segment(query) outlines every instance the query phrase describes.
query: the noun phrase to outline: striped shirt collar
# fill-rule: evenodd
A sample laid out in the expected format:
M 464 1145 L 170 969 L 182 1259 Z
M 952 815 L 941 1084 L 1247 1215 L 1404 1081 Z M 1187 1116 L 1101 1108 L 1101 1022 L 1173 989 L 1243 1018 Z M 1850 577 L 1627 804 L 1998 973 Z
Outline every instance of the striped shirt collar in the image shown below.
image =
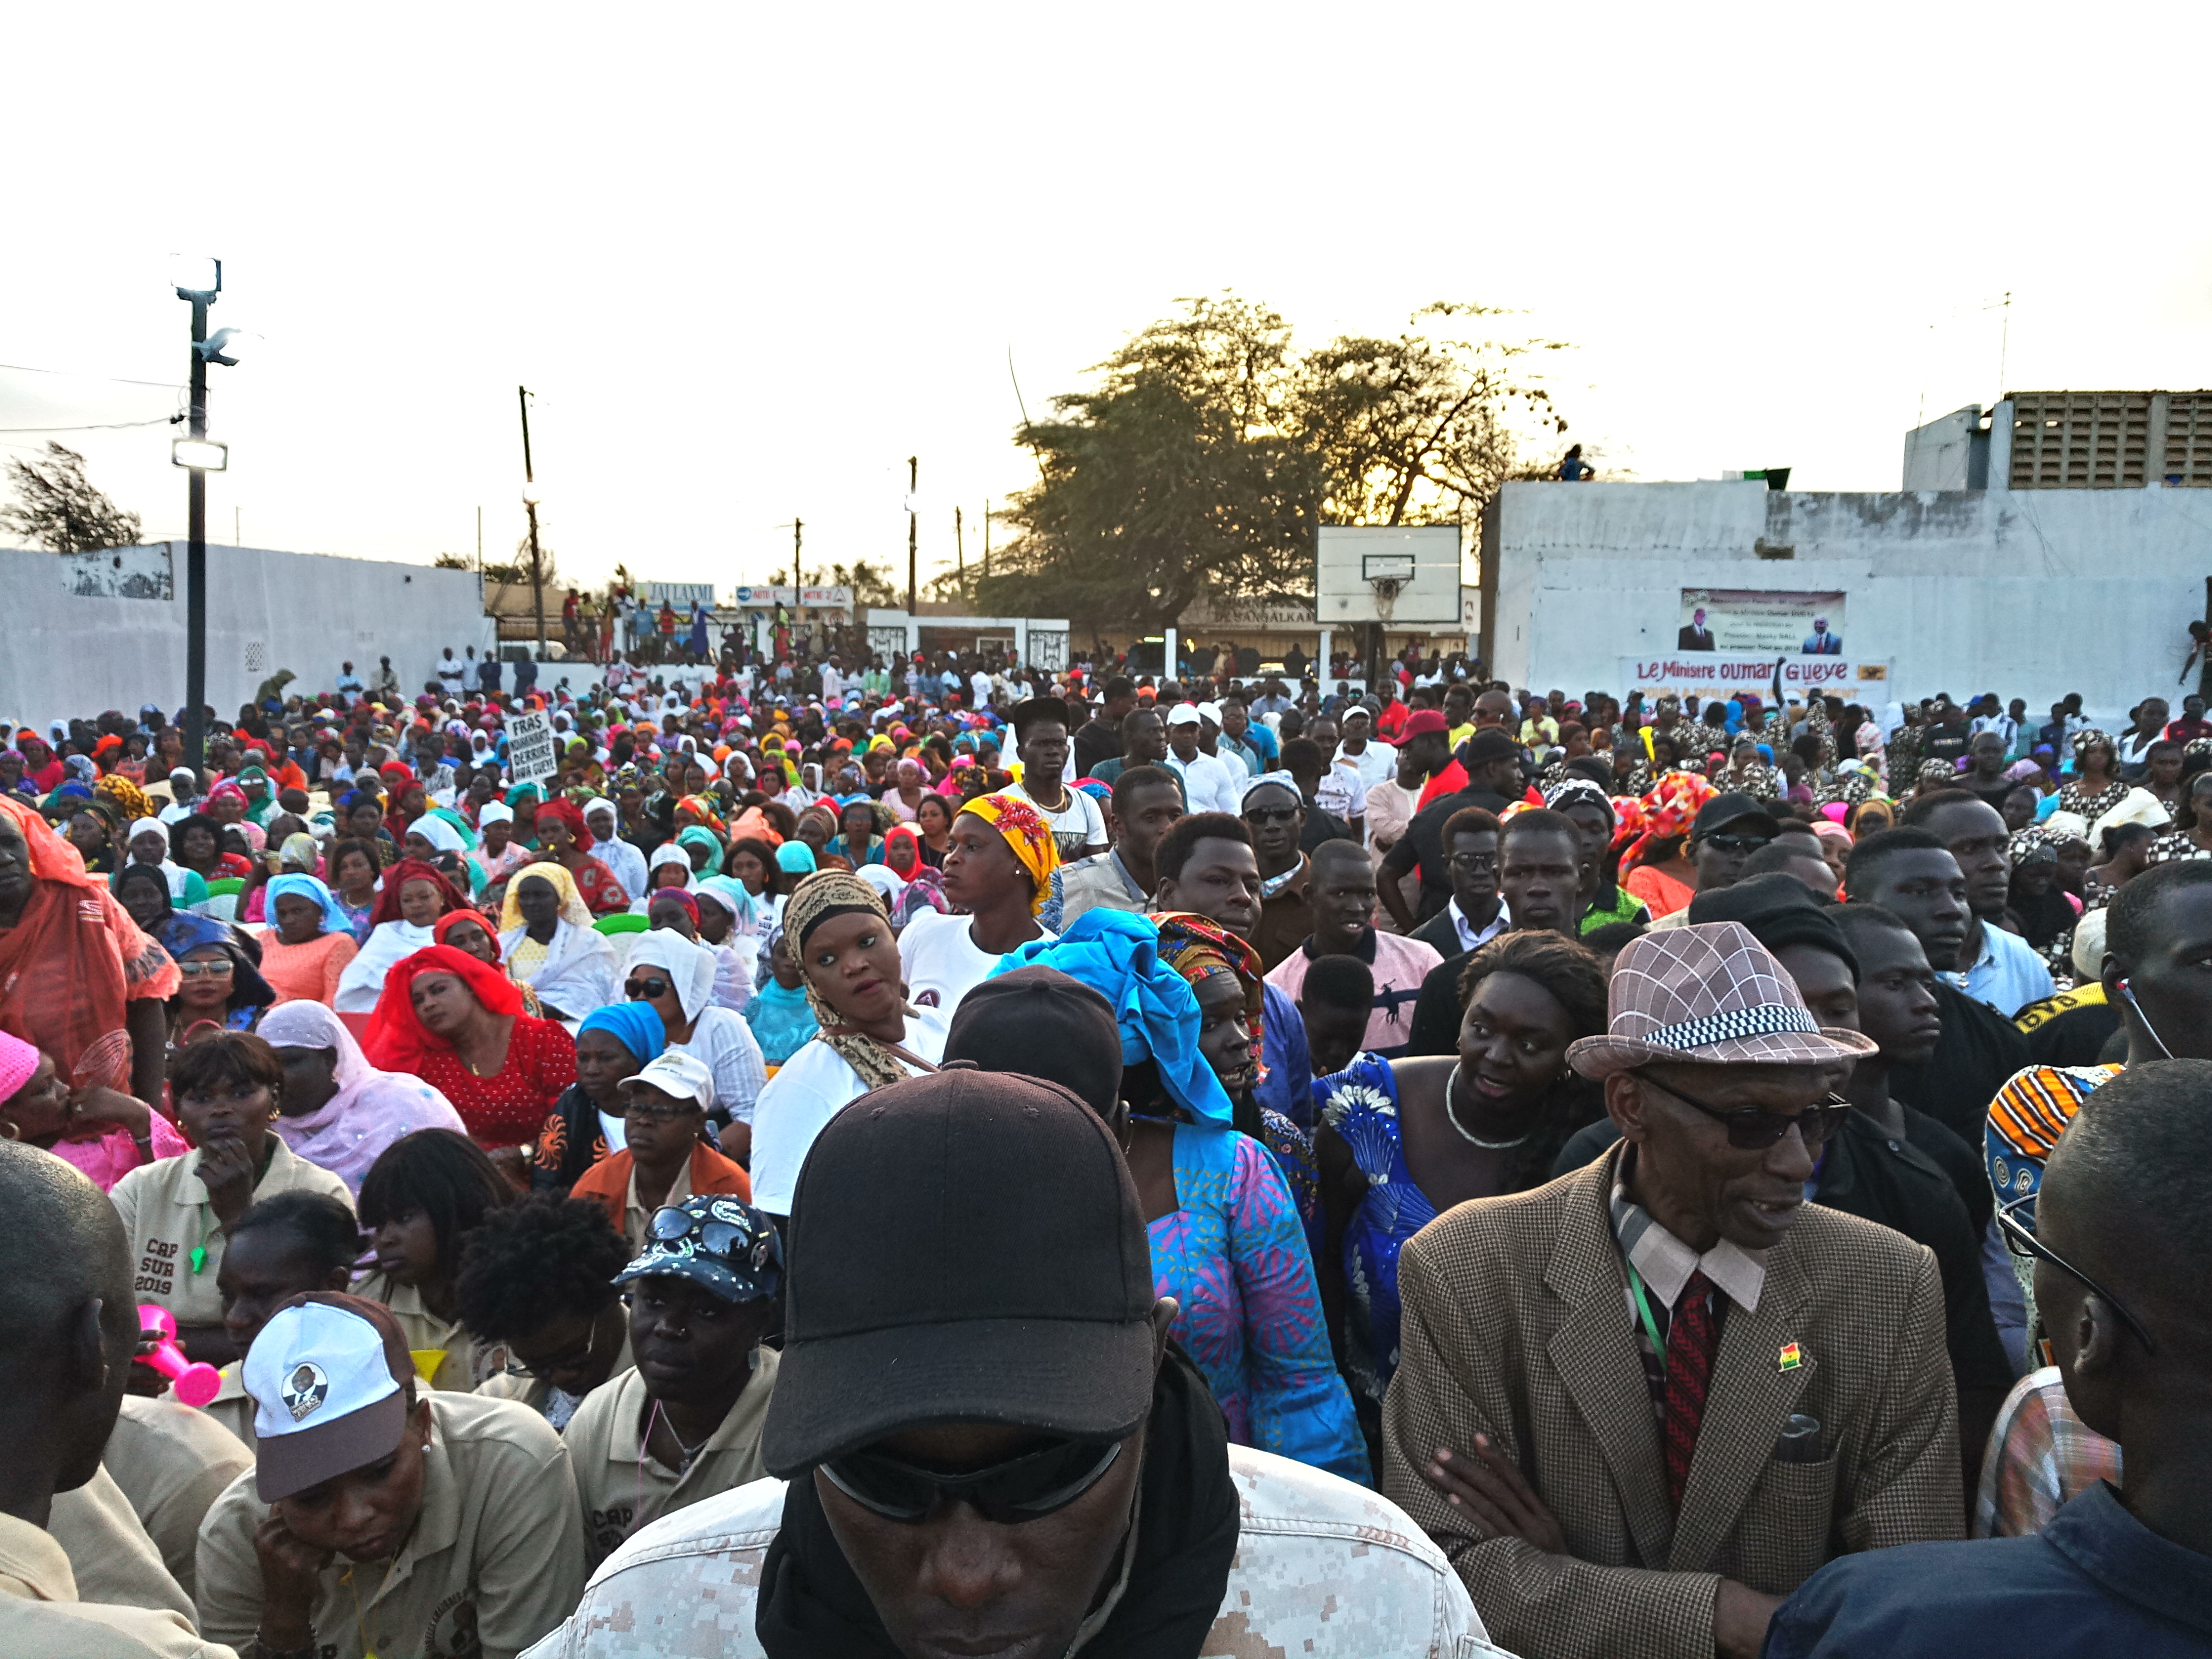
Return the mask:
M 1747 1251 L 1724 1238 L 1701 1255 L 1677 1238 L 1628 1195 L 1628 1183 L 1636 1150 L 1632 1146 L 1624 1152 L 1611 1194 L 1610 1209 L 1613 1230 L 1624 1255 L 1648 1289 L 1672 1310 L 1693 1273 L 1698 1271 L 1747 1312 L 1755 1312 L 1765 1275 L 1765 1251 Z

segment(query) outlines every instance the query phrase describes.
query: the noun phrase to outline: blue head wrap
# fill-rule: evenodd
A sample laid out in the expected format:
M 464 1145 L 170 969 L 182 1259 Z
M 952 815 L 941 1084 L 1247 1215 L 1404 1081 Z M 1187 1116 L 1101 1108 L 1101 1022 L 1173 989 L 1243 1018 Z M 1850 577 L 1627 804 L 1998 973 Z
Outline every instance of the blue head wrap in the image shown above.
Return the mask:
M 624 1001 L 604 1006 L 586 1016 L 580 1024 L 577 1036 L 595 1030 L 606 1030 L 638 1058 L 641 1066 L 661 1054 L 666 1045 L 666 1029 L 661 1017 L 648 1003 Z
M 818 866 L 812 848 L 805 842 L 793 839 L 783 842 L 776 850 L 776 860 L 779 869 L 788 872 L 813 873 Z
M 1233 1108 L 1225 1091 L 1198 1044 L 1201 1018 L 1195 994 L 1182 975 L 1158 959 L 1158 928 L 1146 916 L 1097 907 L 1086 911 L 1058 939 L 1040 939 L 1020 945 L 1000 959 L 993 975 L 1033 965 L 1054 968 L 1099 992 L 1115 1010 L 1126 1064 L 1152 1059 L 1170 1096 L 1202 1126 L 1226 1129 L 1232 1126 Z
M 285 895 L 307 897 L 318 905 L 323 913 L 325 930 L 331 932 L 348 932 L 351 926 L 350 919 L 322 879 L 303 873 L 288 873 L 270 878 L 264 890 L 265 913 L 274 924 L 276 901 Z
M 189 912 L 177 912 L 160 928 L 159 942 L 173 958 L 180 959 L 190 951 L 209 945 L 233 946 L 234 940 L 230 928 L 223 923 Z

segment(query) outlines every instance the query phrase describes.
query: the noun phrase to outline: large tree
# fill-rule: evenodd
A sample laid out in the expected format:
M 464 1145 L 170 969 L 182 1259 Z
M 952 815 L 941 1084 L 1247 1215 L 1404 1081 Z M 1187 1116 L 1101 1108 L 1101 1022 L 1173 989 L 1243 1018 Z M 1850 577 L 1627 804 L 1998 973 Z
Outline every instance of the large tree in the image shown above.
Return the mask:
M 1062 614 L 1163 628 L 1203 593 L 1255 600 L 1310 599 L 1316 525 L 1473 523 L 1504 480 L 1528 468 L 1527 449 L 1560 429 L 1531 357 L 1559 348 L 1553 341 L 1481 337 L 1468 325 L 1498 313 L 1481 307 L 1441 304 L 1425 308 L 1396 339 L 1345 336 L 1301 356 L 1283 319 L 1264 307 L 1230 295 L 1183 301 L 1181 313 L 1150 325 L 1097 368 L 1095 388 L 1054 398 L 1055 419 L 1024 424 L 1018 435 L 1036 455 L 1040 477 L 1000 515 L 1018 532 L 986 579 L 969 578 L 978 605 L 992 613 Z
M 9 472 L 15 495 L 15 504 L 0 507 L 0 524 L 31 543 L 64 554 L 137 544 L 141 531 L 140 516 L 124 511 L 86 478 L 83 456 L 50 439 L 42 461 L 9 460 Z

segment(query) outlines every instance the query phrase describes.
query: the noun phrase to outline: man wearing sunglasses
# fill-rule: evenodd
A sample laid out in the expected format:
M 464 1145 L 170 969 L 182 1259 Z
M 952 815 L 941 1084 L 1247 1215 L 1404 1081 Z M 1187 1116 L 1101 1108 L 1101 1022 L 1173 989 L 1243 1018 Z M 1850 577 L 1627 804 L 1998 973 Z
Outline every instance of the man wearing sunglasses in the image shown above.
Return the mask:
M 536 1650 L 535 1659 L 620 1659 L 712 1653 L 739 1659 L 996 1654 L 1032 1659 L 1176 1659 L 1248 1651 L 1358 1659 L 1497 1655 L 1445 1559 L 1395 1506 L 1335 1477 L 1227 1443 L 1220 1413 L 1194 1364 L 1165 1339 L 1176 1304 L 1154 1297 L 1146 1226 L 1113 1132 L 1095 1110 L 1060 1085 L 956 1064 L 878 1091 L 825 1126 L 807 1158 L 793 1209 L 785 1352 L 763 1440 L 767 1466 L 791 1483 L 761 1482 L 704 1502 L 610 1559 L 566 1627 Z
M 1695 816 L 1685 849 L 1695 872 L 1698 893 L 1723 890 L 1742 878 L 1749 858 L 1773 841 L 1780 828 L 1768 805 L 1745 793 L 1730 791 L 1717 794 L 1706 801 Z M 1686 906 L 1651 923 L 1653 931 L 1667 931 L 1690 924 Z
M 1523 1653 L 1595 1659 L 1631 1651 L 1666 1659 L 1753 1659 L 1775 1606 L 1833 1553 L 1960 1535 L 1963 1511 L 1942 1287 L 1931 1253 L 1887 1228 L 1804 1201 L 1818 1158 L 1851 1109 L 1835 1091 L 1846 1067 L 1876 1047 L 1858 1031 L 1820 1024 L 1781 963 L 1738 922 L 1723 921 L 1646 935 L 1624 948 L 1610 976 L 1608 1032 L 1572 1045 L 1570 1063 L 1603 1086 L 1622 1144 L 1586 1167 L 1535 1191 L 1451 1210 L 1404 1246 L 1398 1272 L 1405 1308 L 1401 1364 L 1384 1407 L 1382 1487 L 1444 1547 L 1499 1640 Z
M 2202 1472 L 2212 1462 L 2212 1418 L 2204 1403 L 2212 1342 L 2202 1287 L 2204 1252 L 2212 1247 L 2212 1120 L 2203 1108 L 2212 1090 L 2212 1062 L 2190 1058 L 2132 1067 L 2085 1100 L 2050 1158 L 2029 1226 L 2001 1210 L 2008 1244 L 2032 1261 L 2035 1294 L 2068 1406 L 2087 1430 L 2125 1446 L 2117 1485 L 2092 1481 L 2033 1535 L 1923 1547 L 1835 1563 L 1803 1586 L 1778 1613 L 1767 1652 L 1774 1659 L 1873 1654 L 1903 1659 L 1989 1652 L 2000 1629 L 2004 1651 L 2027 1659 L 2119 1655 L 2133 1659 L 2176 1659 L 2212 1652 L 2212 1514 Z
M 777 1353 L 760 1345 L 774 1320 L 782 1259 L 780 1240 L 769 1218 L 732 1195 L 702 1194 L 659 1209 L 651 1218 L 644 1247 L 613 1279 L 629 1301 L 629 1348 L 636 1364 L 592 1393 L 576 1411 L 563 1436 L 574 1466 L 589 1562 L 594 1566 L 646 1522 L 761 1478 L 763 1429 L 777 1378 Z

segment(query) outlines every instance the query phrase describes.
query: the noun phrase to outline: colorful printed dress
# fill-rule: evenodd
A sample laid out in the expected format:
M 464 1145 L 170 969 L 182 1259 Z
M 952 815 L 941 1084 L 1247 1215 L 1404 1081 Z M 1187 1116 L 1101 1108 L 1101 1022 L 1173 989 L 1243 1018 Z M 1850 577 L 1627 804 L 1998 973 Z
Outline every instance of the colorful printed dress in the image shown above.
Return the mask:
M 1346 1312 L 1346 1364 L 1362 1393 L 1379 1405 L 1399 1362 L 1402 1309 L 1398 1284 L 1398 1258 L 1401 1246 L 1438 1213 L 1412 1177 L 1402 1151 L 1397 1085 L 1389 1062 L 1373 1053 L 1360 1053 L 1346 1070 L 1318 1080 L 1316 1086 L 1323 1120 L 1344 1139 L 1369 1188 L 1346 1230 L 1343 1265 L 1349 1298 Z
M 1177 1124 L 1172 1147 L 1178 1210 L 1152 1222 L 1148 1230 L 1157 1296 L 1176 1297 L 1180 1308 L 1171 1331 L 1204 1373 L 1225 1416 L 1231 1441 L 1293 1459 L 1371 1487 L 1372 1474 L 1347 1388 L 1334 1367 L 1311 1258 L 1297 1210 L 1274 1158 L 1259 1142 L 1234 1131 Z

